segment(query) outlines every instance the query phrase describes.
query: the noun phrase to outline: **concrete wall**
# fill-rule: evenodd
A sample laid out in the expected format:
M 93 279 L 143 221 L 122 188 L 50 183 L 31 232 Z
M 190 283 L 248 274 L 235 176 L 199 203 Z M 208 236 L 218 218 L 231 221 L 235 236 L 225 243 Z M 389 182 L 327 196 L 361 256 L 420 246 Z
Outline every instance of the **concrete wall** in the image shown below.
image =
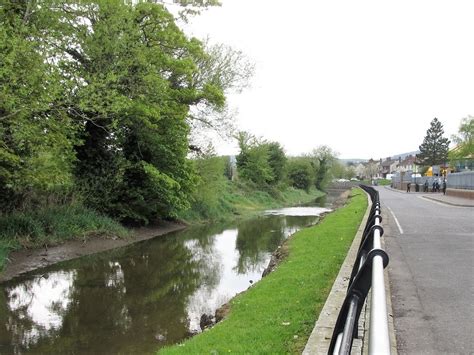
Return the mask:
M 474 191 L 474 171 L 468 171 L 464 172 L 447 174 L 447 189 L 451 191 L 450 195 L 457 196 L 468 197 L 473 195 L 465 191 Z M 422 191 L 424 182 L 428 181 L 429 192 L 431 191 L 433 182 L 438 181 L 441 189 L 444 177 L 419 177 L 415 178 L 409 173 L 403 173 L 400 175 L 392 177 L 392 187 L 396 189 L 405 190 L 406 192 L 407 183 L 411 181 L 411 190 L 415 192 L 415 183 L 420 184 L 420 191 Z M 453 190 L 464 190 L 457 192 Z
M 474 190 L 460 189 L 455 189 L 447 188 L 446 193 L 446 195 L 450 196 L 466 198 L 469 199 L 474 200 Z

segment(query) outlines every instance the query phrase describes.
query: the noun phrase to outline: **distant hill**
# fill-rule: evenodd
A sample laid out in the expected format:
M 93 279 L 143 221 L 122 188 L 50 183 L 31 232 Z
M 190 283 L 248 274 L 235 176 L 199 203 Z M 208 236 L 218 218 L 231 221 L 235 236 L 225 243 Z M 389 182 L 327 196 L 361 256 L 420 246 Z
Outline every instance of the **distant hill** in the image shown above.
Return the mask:
M 402 160 L 403 159 L 408 156 L 410 155 L 414 155 L 413 156 L 421 152 L 418 149 L 417 151 L 407 152 L 408 153 L 397 154 L 390 157 L 393 159 L 398 159 L 400 156 Z
M 344 164 L 346 164 L 350 162 L 357 164 L 366 162 L 369 160 L 367 159 L 362 159 L 358 158 L 356 159 L 339 159 L 340 162 Z
M 399 156 L 402 160 L 406 157 L 410 155 L 415 155 L 419 153 L 421 151 L 415 151 L 397 154 L 390 156 L 390 158 L 395 160 L 399 158 Z M 355 164 L 367 162 L 370 159 L 353 158 L 355 159 L 339 159 L 340 162 L 344 164 L 351 162 L 355 163 Z M 388 157 L 373 157 L 374 160 L 377 160 L 381 158 L 384 160 Z

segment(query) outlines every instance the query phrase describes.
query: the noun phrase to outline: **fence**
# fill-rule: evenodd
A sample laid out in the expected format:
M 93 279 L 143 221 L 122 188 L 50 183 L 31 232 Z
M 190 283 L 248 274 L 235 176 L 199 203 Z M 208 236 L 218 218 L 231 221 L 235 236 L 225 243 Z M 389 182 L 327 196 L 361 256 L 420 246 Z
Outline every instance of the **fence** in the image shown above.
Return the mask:
M 413 188 L 415 184 L 420 186 L 420 191 L 422 191 L 422 187 L 427 181 L 429 189 L 431 189 L 433 182 L 437 182 L 441 185 L 444 178 L 443 176 L 437 177 L 439 176 L 430 177 L 424 176 L 420 177 L 416 177 L 410 172 L 406 172 L 408 173 L 402 175 L 398 174 L 392 177 L 392 187 L 399 189 L 405 190 L 408 182 L 412 183 Z M 449 173 L 446 177 L 447 184 L 447 188 L 451 189 L 455 189 L 474 190 L 474 171 L 468 171 L 464 172 L 454 173 Z
M 390 344 L 389 339 L 384 276 L 384 269 L 388 264 L 388 256 L 385 251 L 381 249 L 381 238 L 383 234 L 381 210 L 378 191 L 370 187 L 362 185 L 361 186 L 371 197 L 372 205 L 369 217 L 363 235 L 355 263 L 352 272 L 347 293 L 338 317 L 332 337 L 328 354 L 350 354 L 352 346 L 353 339 L 358 337 L 358 320 L 368 292 L 372 289 L 370 309 L 369 342 L 369 354 L 390 354 Z
M 447 179 L 447 186 L 448 188 L 457 189 L 461 189 L 474 190 L 474 171 L 469 171 L 465 172 L 455 173 L 448 174 Z

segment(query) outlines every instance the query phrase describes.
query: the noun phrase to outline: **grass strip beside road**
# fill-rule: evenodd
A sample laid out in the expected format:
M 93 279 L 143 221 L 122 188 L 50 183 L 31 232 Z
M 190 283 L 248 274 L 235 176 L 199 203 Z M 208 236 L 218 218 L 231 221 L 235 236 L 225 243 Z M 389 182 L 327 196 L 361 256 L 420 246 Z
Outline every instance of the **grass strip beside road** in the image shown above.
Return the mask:
M 227 318 L 213 328 L 179 345 L 161 349 L 160 354 L 190 354 L 258 353 L 301 353 L 323 306 L 367 208 L 367 197 L 360 189 L 355 189 L 347 205 L 328 215 L 317 225 L 298 232 L 289 241 L 289 255 L 275 271 L 253 286 L 246 292 L 235 297 L 231 302 L 231 311 Z

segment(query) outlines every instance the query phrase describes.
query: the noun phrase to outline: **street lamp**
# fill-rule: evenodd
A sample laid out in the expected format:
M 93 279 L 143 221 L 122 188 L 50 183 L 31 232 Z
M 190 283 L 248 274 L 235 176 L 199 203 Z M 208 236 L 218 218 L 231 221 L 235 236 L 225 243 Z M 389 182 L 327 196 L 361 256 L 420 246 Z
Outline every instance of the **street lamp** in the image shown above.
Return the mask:
M 416 169 L 417 171 L 416 166 L 416 159 L 417 157 L 415 153 L 415 160 L 413 162 L 413 169 L 415 172 L 415 190 L 417 190 L 416 185 L 416 176 L 417 172 Z

